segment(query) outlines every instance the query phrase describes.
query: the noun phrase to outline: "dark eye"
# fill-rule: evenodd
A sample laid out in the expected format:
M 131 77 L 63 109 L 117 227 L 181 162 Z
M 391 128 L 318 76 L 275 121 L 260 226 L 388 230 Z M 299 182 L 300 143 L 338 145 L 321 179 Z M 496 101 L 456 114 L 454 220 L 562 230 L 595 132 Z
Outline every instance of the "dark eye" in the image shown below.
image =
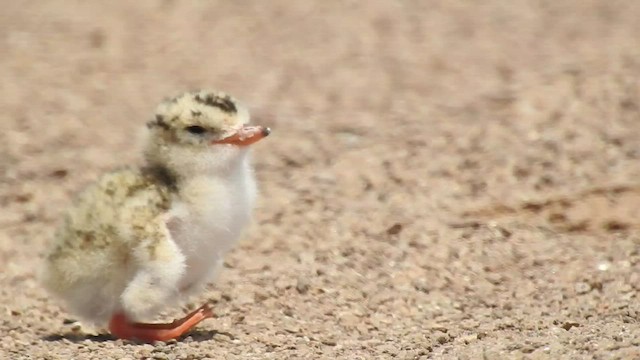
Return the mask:
M 193 126 L 189 126 L 185 128 L 185 130 L 192 134 L 196 134 L 198 135 L 202 134 L 206 132 L 206 130 L 204 127 L 195 125 Z

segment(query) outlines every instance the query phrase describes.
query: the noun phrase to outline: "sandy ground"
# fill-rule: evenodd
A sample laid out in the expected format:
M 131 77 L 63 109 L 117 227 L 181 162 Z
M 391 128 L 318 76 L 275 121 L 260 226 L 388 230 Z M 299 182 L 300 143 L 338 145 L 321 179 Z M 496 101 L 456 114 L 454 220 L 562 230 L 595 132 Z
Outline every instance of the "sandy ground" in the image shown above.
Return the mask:
M 232 2 L 118 1 L 92 5 L 82 1 L 36 2 L 1 1 L 0 19 L 0 359 L 378 359 L 640 359 L 640 1 L 602 1 L 282 1 Z M 218 313 L 182 341 L 147 345 L 114 340 L 106 333 L 70 322 L 75 318 L 48 296 L 34 278 L 47 241 L 73 195 L 106 170 L 139 160 L 138 133 L 161 98 L 201 86 L 223 89 L 250 104 L 255 121 L 273 127 L 273 136 L 256 146 L 255 161 L 262 192 L 254 224 L 229 258 L 218 282 L 186 308 L 209 298 Z M 166 320 L 185 309 L 168 309 Z

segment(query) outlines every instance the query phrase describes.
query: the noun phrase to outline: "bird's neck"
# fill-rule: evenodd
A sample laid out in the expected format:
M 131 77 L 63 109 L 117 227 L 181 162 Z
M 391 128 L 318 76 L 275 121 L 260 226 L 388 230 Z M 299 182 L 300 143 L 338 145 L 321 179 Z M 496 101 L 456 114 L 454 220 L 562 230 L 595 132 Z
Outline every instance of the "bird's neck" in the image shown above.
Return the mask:
M 151 163 L 146 165 L 142 168 L 142 174 L 150 178 L 154 182 L 173 191 L 177 190 L 180 179 L 176 173 L 166 166 L 162 164 L 155 164 Z
M 222 182 L 233 181 L 236 179 L 242 178 L 245 173 L 250 172 L 249 160 L 246 153 L 241 153 L 235 161 L 229 161 L 222 164 L 213 165 L 208 163 L 195 163 L 191 166 L 183 164 L 176 166 L 160 162 L 149 162 L 144 166 L 142 170 L 145 175 L 150 177 L 154 182 L 173 191 L 177 191 L 195 181 L 199 182 L 207 180 Z

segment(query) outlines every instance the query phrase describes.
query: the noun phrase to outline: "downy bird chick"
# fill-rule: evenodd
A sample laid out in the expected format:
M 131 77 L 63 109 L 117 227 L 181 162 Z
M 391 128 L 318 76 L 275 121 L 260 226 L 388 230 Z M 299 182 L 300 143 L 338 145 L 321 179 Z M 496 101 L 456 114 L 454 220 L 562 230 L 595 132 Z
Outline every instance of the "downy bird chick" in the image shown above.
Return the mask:
M 212 316 L 212 310 L 206 304 L 181 319 L 165 324 L 138 322 L 152 317 L 181 298 L 198 290 L 210 280 L 221 263 L 226 252 L 230 250 L 249 221 L 256 194 L 256 186 L 249 158 L 249 146 L 268 135 L 271 130 L 260 126 L 249 126 L 249 112 L 227 94 L 207 91 L 185 93 L 160 104 L 152 121 L 148 123 L 148 137 L 144 151 L 145 165 L 106 174 L 81 194 L 58 230 L 46 259 L 41 278 L 47 289 L 64 300 L 69 308 L 83 318 L 97 324 L 108 324 L 110 332 L 119 338 L 147 341 L 165 341 L 182 335 L 202 320 Z

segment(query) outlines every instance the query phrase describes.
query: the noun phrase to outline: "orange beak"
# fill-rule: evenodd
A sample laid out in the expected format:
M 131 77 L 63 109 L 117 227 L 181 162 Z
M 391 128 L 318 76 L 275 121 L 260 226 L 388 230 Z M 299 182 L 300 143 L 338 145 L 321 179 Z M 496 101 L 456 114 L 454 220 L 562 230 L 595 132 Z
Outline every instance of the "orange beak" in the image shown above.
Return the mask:
M 256 126 L 244 126 L 234 134 L 220 140 L 214 141 L 213 144 L 227 144 L 239 146 L 247 146 L 252 144 L 260 140 L 269 135 L 271 131 L 268 127 Z

